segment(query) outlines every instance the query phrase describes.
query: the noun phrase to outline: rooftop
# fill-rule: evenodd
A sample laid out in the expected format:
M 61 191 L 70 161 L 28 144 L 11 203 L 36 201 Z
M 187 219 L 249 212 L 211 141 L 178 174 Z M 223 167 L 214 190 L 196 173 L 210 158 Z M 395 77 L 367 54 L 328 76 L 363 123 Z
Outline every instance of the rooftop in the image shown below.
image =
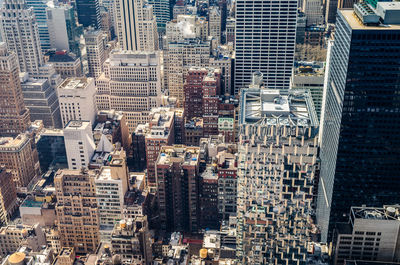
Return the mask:
M 241 111 L 239 120 L 241 124 L 248 124 L 261 122 L 265 122 L 269 125 L 282 125 L 315 126 L 319 123 L 312 102 L 311 98 L 307 91 L 295 90 L 285 90 L 267 89 L 263 87 L 259 87 L 255 86 L 248 89 L 243 89 L 241 96 L 240 107 Z
M 400 205 L 393 205 L 389 206 L 385 206 L 381 208 L 373 207 L 352 207 L 351 210 L 351 216 L 352 220 L 359 219 L 385 220 L 391 220 L 395 221 L 400 222 Z
M 198 164 L 199 158 L 199 147 L 189 147 L 182 145 L 176 145 L 172 146 L 162 146 L 161 151 L 160 149 L 160 154 L 157 161 L 157 165 L 167 165 L 171 164 L 175 162 L 181 163 L 184 165 L 196 166 Z
M 85 89 L 88 85 L 90 83 L 93 81 L 93 78 L 79 77 L 75 77 L 73 78 L 67 78 L 64 82 L 63 81 L 59 87 L 59 89 L 66 89 L 70 90 L 77 89 Z
M 70 121 L 69 121 L 64 130 L 82 130 L 86 129 L 86 128 L 91 126 L 91 122 L 89 121 L 72 120 Z
M 400 30 L 400 25 L 390 25 L 386 24 L 374 25 L 367 25 L 363 24 L 361 20 L 358 18 L 353 9 L 340 9 L 339 12 L 346 20 L 350 26 L 353 30 Z
M 64 51 L 50 51 L 46 53 L 45 56 L 48 56 L 48 62 L 74 62 L 78 59 L 75 54 Z
M 29 142 L 29 138 L 25 135 L 23 134 L 21 134 L 14 138 L 10 137 L 0 137 L 0 150 L 2 150 L 10 148 L 22 148 L 25 144 Z

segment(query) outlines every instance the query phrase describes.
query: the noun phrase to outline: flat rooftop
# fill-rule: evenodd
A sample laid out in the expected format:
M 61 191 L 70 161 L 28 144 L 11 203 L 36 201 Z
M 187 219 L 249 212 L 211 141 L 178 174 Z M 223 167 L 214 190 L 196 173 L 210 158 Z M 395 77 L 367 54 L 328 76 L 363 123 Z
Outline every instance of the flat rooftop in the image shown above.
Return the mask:
M 28 142 L 28 137 L 23 134 L 21 134 L 14 138 L 10 137 L 0 137 L 0 150 L 8 148 L 22 148 L 20 147 Z
M 307 91 L 297 90 L 283 90 L 259 88 L 255 88 L 243 89 L 243 93 L 241 93 L 240 110 L 240 124 L 250 124 L 260 122 L 265 122 L 269 125 L 286 125 L 291 126 L 295 125 L 302 126 L 318 126 L 318 119 L 315 112 L 310 95 Z
M 69 121 L 64 130 L 81 130 L 85 129 L 90 126 L 91 126 L 91 122 L 89 121 L 72 120 L 70 121 Z
M 163 146 L 160 151 L 160 154 L 157 160 L 157 164 L 162 165 L 167 165 L 171 164 L 175 162 L 181 163 L 184 165 L 189 165 L 194 166 L 198 164 L 200 151 L 199 147 L 188 147 L 179 145 L 175 145 L 173 146 Z
M 377 207 L 352 207 L 351 210 L 351 215 L 352 219 L 362 219 L 383 220 L 392 220 L 398 222 L 400 222 L 400 205 L 389 205 L 391 206 Z
M 92 78 L 80 77 L 82 78 L 76 77 L 72 78 L 67 78 L 64 82 L 63 81 L 59 87 L 59 89 L 65 89 L 69 90 L 80 89 L 85 89 L 89 83 L 90 83 L 94 80 Z
M 381 24 L 377 26 L 374 26 L 364 25 L 360 19 L 355 14 L 353 9 L 339 9 L 339 13 L 341 13 L 348 23 L 353 30 L 400 30 L 400 25 Z

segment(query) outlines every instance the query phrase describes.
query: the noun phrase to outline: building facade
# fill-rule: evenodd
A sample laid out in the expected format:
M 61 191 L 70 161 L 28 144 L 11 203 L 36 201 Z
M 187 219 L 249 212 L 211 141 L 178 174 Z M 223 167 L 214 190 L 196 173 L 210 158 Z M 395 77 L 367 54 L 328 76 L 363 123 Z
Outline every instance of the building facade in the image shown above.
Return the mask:
M 76 3 L 76 8 L 77 16 L 79 24 L 83 24 L 83 27 L 88 27 L 90 26 L 96 29 L 99 29 L 101 24 L 99 0 L 77 0 Z
M 12 215 L 17 208 L 17 197 L 15 185 L 13 180 L 13 176 L 12 172 L 2 165 L 0 168 L 0 223 L 3 227 L 3 225 L 7 225 Z
M 88 76 L 98 78 L 101 74 L 103 70 L 103 65 L 106 59 L 106 35 L 100 30 L 93 30 L 91 29 L 84 34 L 86 48 L 86 52 L 88 68 Z

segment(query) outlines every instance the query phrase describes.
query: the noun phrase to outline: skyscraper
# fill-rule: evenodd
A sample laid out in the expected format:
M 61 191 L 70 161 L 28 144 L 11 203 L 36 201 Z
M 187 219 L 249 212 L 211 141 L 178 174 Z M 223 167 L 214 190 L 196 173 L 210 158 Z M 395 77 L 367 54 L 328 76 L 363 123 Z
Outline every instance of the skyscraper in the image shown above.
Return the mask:
M 237 256 L 243 264 L 306 264 L 307 242 L 311 241 L 312 230 L 315 226 L 312 220 L 313 206 L 315 202 L 314 187 L 317 175 L 318 163 L 318 120 L 309 95 L 305 92 L 286 90 L 274 90 L 259 86 L 259 82 L 255 82 L 247 89 L 243 89 L 241 93 L 241 105 L 239 117 L 238 169 L 237 228 Z
M 338 3 L 339 0 L 326 0 L 325 3 L 325 17 L 326 23 L 335 23 L 337 11 Z
M 209 9 L 209 35 L 215 38 L 217 45 L 221 44 L 221 39 L 222 29 L 221 31 L 222 25 L 221 16 L 221 12 L 218 6 L 211 6 Z
M 284 1 L 268 0 L 238 0 L 236 3 L 236 26 L 235 49 L 236 53 L 235 66 L 235 94 L 237 94 L 241 88 L 247 87 L 251 82 L 252 72 L 259 71 L 264 74 L 264 83 L 266 87 L 274 89 L 288 89 L 294 60 L 297 10 L 298 0 L 288 0 Z
M 360 206 L 365 205 L 375 207 L 398 203 L 400 184 L 400 175 L 399 151 L 400 139 L 397 135 L 400 131 L 400 74 L 398 70 L 400 66 L 400 15 L 393 16 L 395 24 L 378 25 L 380 18 L 366 4 L 359 4 L 357 8 L 368 14 L 370 21 L 366 21 L 361 11 L 354 14 L 353 10 L 344 9 L 338 11 L 336 26 L 335 39 L 328 60 L 327 70 L 329 74 L 327 82 L 325 106 L 321 122 L 322 130 L 322 142 L 320 155 L 321 161 L 321 178 L 319 184 L 319 195 L 317 213 L 317 220 L 322 232 L 322 240 L 331 240 L 331 233 L 335 223 L 339 221 L 347 222 L 351 206 Z M 378 3 L 386 14 L 400 11 L 400 3 L 396 2 L 389 3 Z M 363 19 L 367 24 L 372 22 L 376 25 L 363 24 Z
M 148 0 L 147 3 L 153 6 L 153 13 L 156 18 L 158 31 L 160 31 L 165 32 L 166 24 L 171 18 L 170 2 L 173 2 L 169 0 Z
M 85 27 L 93 26 L 95 29 L 99 29 L 101 24 L 100 11 L 99 1 L 97 0 L 76 0 L 75 3 L 76 3 L 76 7 L 78 18 L 78 22 L 84 26 Z
M 101 75 L 103 68 L 103 64 L 106 59 L 106 37 L 101 30 L 88 30 L 84 35 L 86 47 L 88 67 L 89 71 L 88 75 L 92 77 L 97 78 Z
M 151 5 L 147 5 L 143 0 L 116 0 L 116 19 L 118 40 L 122 49 L 125 50 L 153 51 L 158 50 L 158 38 L 156 17 L 153 14 L 153 8 Z
M 20 133 L 25 131 L 30 126 L 30 116 L 29 111 L 25 106 L 19 77 L 18 60 L 16 54 L 7 50 L 6 43 L 2 42 L 0 45 L 0 136 L 15 136 Z
M 3 41 L 5 41 L 9 50 L 15 52 L 18 58 L 21 72 L 38 73 L 39 69 L 43 62 L 41 47 L 39 37 L 38 27 L 33 10 L 33 8 L 28 8 L 28 7 L 24 0 L 4 0 L 3 5 L 0 11 L 0 29 Z
M 48 8 L 48 2 L 54 3 L 52 2 L 54 1 L 42 0 L 25 0 L 26 2 L 27 8 L 33 7 L 33 12 L 35 16 L 38 27 L 41 48 L 43 53 L 49 50 L 51 46 L 50 43 L 50 38 L 48 26 L 47 21 L 46 9 Z

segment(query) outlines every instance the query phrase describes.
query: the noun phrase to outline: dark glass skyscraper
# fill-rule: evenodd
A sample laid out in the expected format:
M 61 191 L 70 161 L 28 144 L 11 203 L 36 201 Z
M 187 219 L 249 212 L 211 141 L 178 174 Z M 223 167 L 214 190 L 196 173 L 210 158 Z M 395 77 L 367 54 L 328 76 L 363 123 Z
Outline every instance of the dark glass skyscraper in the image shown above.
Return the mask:
M 78 22 L 84 26 L 82 27 L 86 27 L 91 26 L 97 29 L 100 27 L 101 21 L 100 12 L 99 1 L 97 0 L 76 0 L 76 6 L 78 17 Z
M 328 76 L 325 107 L 321 123 L 322 127 L 322 142 L 320 155 L 321 161 L 321 173 L 317 213 L 317 220 L 322 229 L 322 241 L 330 240 L 332 229 L 337 221 L 348 222 L 348 214 L 351 206 L 379 206 L 398 203 L 400 196 L 400 46 L 400 25 L 374 25 L 362 24 L 362 18 L 357 18 L 351 9 L 338 10 L 335 38 L 328 61 Z

